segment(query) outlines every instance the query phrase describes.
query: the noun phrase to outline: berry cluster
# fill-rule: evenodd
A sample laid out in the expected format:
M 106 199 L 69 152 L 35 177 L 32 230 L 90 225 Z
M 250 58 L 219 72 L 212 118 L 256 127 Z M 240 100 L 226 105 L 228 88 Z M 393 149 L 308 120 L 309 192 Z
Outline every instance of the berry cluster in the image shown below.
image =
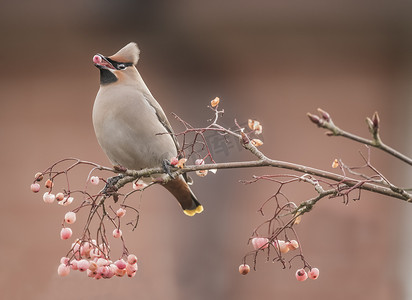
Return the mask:
M 122 277 L 126 275 L 129 277 L 134 277 L 138 268 L 137 263 L 137 257 L 133 254 L 129 254 L 125 247 L 120 226 L 120 219 L 126 215 L 126 205 L 121 206 L 117 211 L 112 210 L 114 216 L 110 216 L 105 212 L 106 216 L 111 222 L 115 228 L 112 233 L 113 237 L 117 239 L 121 239 L 123 243 L 123 253 L 121 258 L 114 262 L 110 259 L 110 248 L 106 236 L 102 233 L 99 238 L 104 242 L 99 244 L 96 240 L 89 238 L 89 232 L 87 228 L 82 238 L 77 240 L 73 243 L 69 252 L 66 256 L 61 258 L 57 271 L 59 276 L 67 276 L 71 270 L 77 270 L 81 272 L 86 272 L 87 276 L 95 279 L 108 278 L 115 276 Z M 53 181 L 49 178 L 44 185 L 48 191 L 44 193 L 43 198 L 44 202 L 50 204 L 56 200 L 58 204 L 66 206 L 72 203 L 74 198 L 70 196 L 70 192 L 60 192 L 56 194 L 52 194 L 53 186 Z M 76 223 L 77 213 L 82 207 L 89 206 L 84 202 L 78 207 L 65 213 L 60 234 L 60 239 L 65 240 L 70 239 L 73 233 L 72 229 L 66 226 Z M 35 181 L 31 185 L 31 189 L 34 193 L 38 193 L 41 188 L 39 182 L 43 180 L 43 174 L 38 172 L 35 176 Z M 100 181 L 99 176 L 91 176 L 89 182 L 93 185 L 98 185 Z M 145 185 L 137 182 L 133 184 L 138 186 L 139 189 Z M 95 207 L 94 212 L 99 206 L 94 206 L 93 201 L 91 207 Z M 104 227 L 102 231 L 105 232 Z
M 68 257 L 61 257 L 60 264 L 57 270 L 58 275 L 63 277 L 68 275 L 72 269 L 74 271 L 86 272 L 87 276 L 98 280 L 102 278 L 107 279 L 111 278 L 115 276 L 122 277 L 126 275 L 129 277 L 134 277 L 138 269 L 137 262 L 137 257 L 133 254 L 128 255 L 125 262 L 125 259 L 120 259 L 114 262 L 108 259 L 104 258 L 107 254 L 105 254 L 106 251 L 99 249 L 102 248 L 94 244 L 95 241 L 87 242 L 82 242 L 78 241 L 72 245 L 72 260 Z

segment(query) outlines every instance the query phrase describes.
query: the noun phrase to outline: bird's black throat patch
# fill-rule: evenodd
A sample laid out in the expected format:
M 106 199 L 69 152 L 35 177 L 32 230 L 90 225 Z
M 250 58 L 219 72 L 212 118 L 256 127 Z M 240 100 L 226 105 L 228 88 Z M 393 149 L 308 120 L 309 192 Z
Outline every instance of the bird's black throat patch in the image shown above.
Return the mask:
M 103 68 L 99 68 L 100 70 L 100 84 L 104 85 L 107 84 L 115 82 L 118 80 L 116 76 L 110 71 L 108 70 Z

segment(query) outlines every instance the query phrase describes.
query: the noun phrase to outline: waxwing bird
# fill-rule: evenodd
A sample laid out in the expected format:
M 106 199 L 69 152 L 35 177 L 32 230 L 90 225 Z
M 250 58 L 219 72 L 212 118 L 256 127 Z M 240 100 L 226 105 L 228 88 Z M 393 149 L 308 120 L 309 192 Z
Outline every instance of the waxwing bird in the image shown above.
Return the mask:
M 139 50 L 136 43 L 129 43 L 115 54 L 107 57 L 97 53 L 93 58 L 94 65 L 100 70 L 100 87 L 95 100 L 93 110 L 93 125 L 97 139 L 101 147 L 113 165 L 121 166 L 128 169 L 137 170 L 163 166 L 165 161 L 170 161 L 172 157 L 177 157 L 179 146 L 170 124 L 162 108 L 152 95 L 135 66 L 139 59 Z M 191 190 L 183 176 L 179 176 L 163 185 L 179 202 L 185 214 L 191 216 L 204 210 Z

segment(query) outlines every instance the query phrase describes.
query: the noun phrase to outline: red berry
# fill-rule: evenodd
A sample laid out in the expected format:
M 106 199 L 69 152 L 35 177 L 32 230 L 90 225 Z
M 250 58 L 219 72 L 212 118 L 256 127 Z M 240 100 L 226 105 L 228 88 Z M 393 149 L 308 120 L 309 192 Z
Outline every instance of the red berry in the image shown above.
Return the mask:
M 317 268 L 313 268 L 308 272 L 308 276 L 309 278 L 314 280 L 318 278 L 319 276 L 319 269 Z
M 40 188 L 40 185 L 38 183 L 35 183 L 31 184 L 31 191 L 35 193 L 39 192 Z
M 249 273 L 250 271 L 250 266 L 246 264 L 243 264 L 239 266 L 239 272 L 241 275 L 245 275 Z
M 173 157 L 172 159 L 171 157 L 170 164 L 173 166 L 177 165 L 179 161 L 177 157 Z

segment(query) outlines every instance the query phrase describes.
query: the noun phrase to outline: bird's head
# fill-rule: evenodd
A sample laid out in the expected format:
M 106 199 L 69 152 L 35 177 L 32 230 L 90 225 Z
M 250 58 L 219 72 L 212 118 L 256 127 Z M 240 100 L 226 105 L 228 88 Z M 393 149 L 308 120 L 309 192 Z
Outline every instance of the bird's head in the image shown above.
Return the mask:
M 96 67 L 100 69 L 100 83 L 103 85 L 119 81 L 119 80 L 123 81 L 132 76 L 137 72 L 135 66 L 138 62 L 140 50 L 138 48 L 136 43 L 131 42 L 118 51 L 117 53 L 111 56 L 106 57 L 101 54 L 96 54 L 93 58 L 93 62 Z

